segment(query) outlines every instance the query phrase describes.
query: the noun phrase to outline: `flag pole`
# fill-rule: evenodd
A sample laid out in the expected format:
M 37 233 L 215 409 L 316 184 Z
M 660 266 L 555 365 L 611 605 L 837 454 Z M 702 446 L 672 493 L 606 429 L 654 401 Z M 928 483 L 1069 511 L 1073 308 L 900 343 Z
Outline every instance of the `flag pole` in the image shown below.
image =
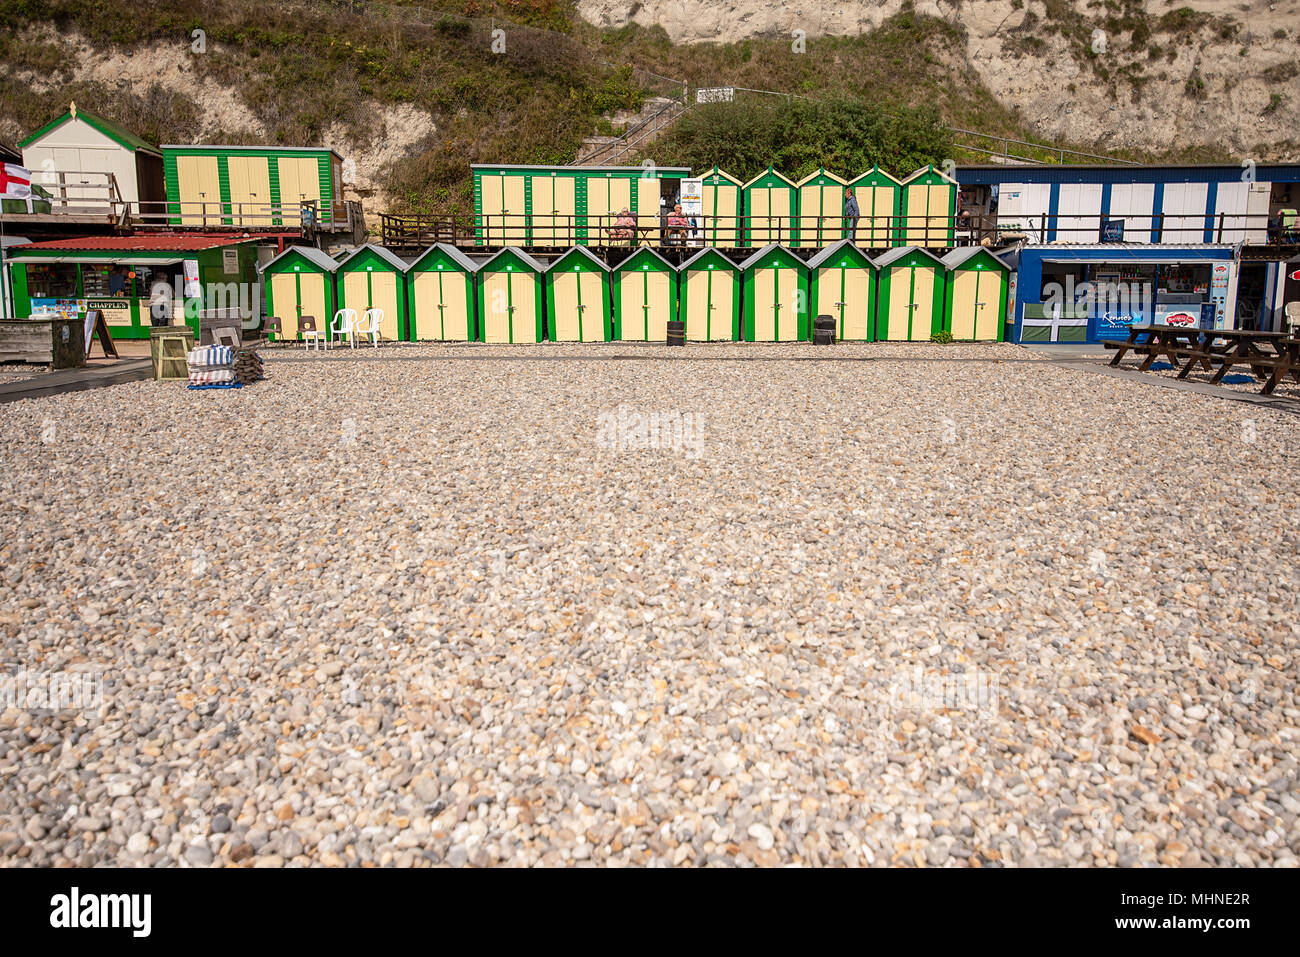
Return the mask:
M 9 311 L 8 302 L 12 295 L 12 283 L 6 263 L 6 249 L 4 239 L 4 214 L 2 201 L 0 201 L 0 318 L 9 318 Z

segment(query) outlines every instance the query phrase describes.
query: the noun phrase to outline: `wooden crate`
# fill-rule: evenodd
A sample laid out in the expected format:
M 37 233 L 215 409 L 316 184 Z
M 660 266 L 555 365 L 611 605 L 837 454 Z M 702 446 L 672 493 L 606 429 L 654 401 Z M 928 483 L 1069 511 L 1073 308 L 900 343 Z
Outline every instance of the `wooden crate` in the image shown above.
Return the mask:
M 21 319 L 0 319 L 0 361 L 22 361 L 49 365 L 54 369 L 79 367 L 85 364 L 83 322 L 78 318 L 67 318 L 58 316 Z
M 187 380 L 189 375 L 187 361 L 187 355 L 194 345 L 194 334 L 189 328 L 180 326 L 168 326 L 151 328 L 150 344 L 154 379 L 160 381 Z

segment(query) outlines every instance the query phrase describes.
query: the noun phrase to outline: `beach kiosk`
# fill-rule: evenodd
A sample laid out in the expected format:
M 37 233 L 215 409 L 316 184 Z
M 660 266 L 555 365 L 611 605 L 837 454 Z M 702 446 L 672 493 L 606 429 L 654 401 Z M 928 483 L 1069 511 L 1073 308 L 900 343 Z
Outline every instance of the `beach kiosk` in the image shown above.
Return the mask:
M 190 235 L 91 236 L 6 246 L 5 260 L 12 284 L 12 304 L 16 317 L 65 315 L 69 318 L 94 319 L 89 313 L 99 313 L 112 339 L 148 339 L 154 320 L 164 325 L 188 325 L 198 337 L 202 309 L 236 310 L 244 322 L 254 323 L 261 311 L 256 292 L 256 239 L 232 234 L 199 233 Z
M 893 249 L 876 258 L 875 264 L 879 272 L 876 317 L 876 338 L 880 340 L 901 341 L 927 341 L 942 328 L 945 269 L 941 260 L 925 249 L 909 246 Z
M 614 306 L 613 338 L 619 340 L 664 342 L 667 338 L 667 323 L 678 318 L 677 291 L 678 293 L 677 269 L 656 251 L 643 246 L 611 271 Z
M 775 342 L 807 340 L 810 326 L 808 307 L 807 267 L 787 247 L 771 243 L 755 253 L 741 264 L 743 287 L 742 300 L 744 341 Z
M 794 242 L 797 248 L 822 248 L 844 237 L 843 209 L 845 201 L 844 190 L 847 184 L 845 180 L 820 168 L 798 182 L 798 228 Z
M 729 248 L 739 247 L 741 233 L 740 224 L 742 183 L 716 166 L 702 178 L 702 233 L 705 246 Z
M 477 280 L 478 316 L 478 333 L 480 341 L 491 343 L 538 343 L 545 338 L 546 316 L 543 291 L 544 265 L 517 247 L 505 247 L 480 265 Z
M 574 246 L 550 264 L 545 273 L 547 339 L 559 342 L 578 342 L 609 341 L 612 335 L 609 283 L 609 268 L 604 261 L 583 246 Z
M 795 184 L 769 166 L 767 170 L 752 179 L 741 188 L 745 213 L 741 244 L 746 247 L 762 247 L 769 244 L 791 242 L 795 232 L 795 214 L 797 209 L 798 191 Z
M 829 315 L 836 319 L 836 339 L 842 341 L 872 341 L 874 337 L 876 288 L 876 269 L 870 258 L 849 240 L 845 239 L 825 248 L 808 262 L 810 293 L 814 316 Z
M 741 337 L 741 271 L 737 265 L 716 249 L 705 248 L 684 261 L 678 270 L 679 319 L 685 323 L 685 336 L 688 341 L 739 341 Z
M 931 248 L 948 248 L 954 245 L 956 207 L 958 183 L 930 164 L 902 180 L 902 205 L 903 225 L 901 232 L 903 244 Z
M 853 190 L 859 206 L 860 216 L 853 238 L 859 249 L 874 250 L 884 249 L 897 244 L 901 222 L 902 187 L 900 181 L 875 165 L 871 170 L 850 181 L 849 185 Z
M 336 276 L 340 308 L 354 309 L 359 323 L 368 309 L 380 309 L 384 313 L 379 333 L 383 340 L 395 341 L 408 338 L 406 326 L 406 262 L 384 247 L 366 243 L 339 259 Z
M 999 257 L 984 247 L 972 246 L 955 249 L 943 257 L 942 261 L 947 270 L 944 326 L 956 340 L 985 341 L 1003 341 L 1010 269 Z
M 475 282 L 478 266 L 454 246 L 436 243 L 411 263 L 406 275 L 408 311 L 408 338 L 417 341 L 468 341 L 476 338 Z
M 279 318 L 282 327 L 278 339 L 293 340 L 301 338 L 299 321 L 302 316 L 313 317 L 318 332 L 325 336 L 336 309 L 335 271 L 338 262 L 316 247 L 291 246 L 261 267 L 264 283 L 267 315 Z

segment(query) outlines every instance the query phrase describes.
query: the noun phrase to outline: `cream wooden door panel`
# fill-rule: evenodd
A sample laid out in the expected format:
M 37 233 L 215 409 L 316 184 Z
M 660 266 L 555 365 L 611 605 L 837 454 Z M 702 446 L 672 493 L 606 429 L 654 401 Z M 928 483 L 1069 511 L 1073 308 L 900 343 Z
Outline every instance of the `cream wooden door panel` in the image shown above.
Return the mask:
M 365 272 L 350 272 L 344 274 L 342 297 L 338 309 L 347 308 L 355 311 L 355 318 L 359 322 L 365 310 L 369 305 L 369 291 Z M 334 316 L 326 318 L 326 325 L 324 329 L 332 340 L 333 332 L 329 329 L 333 324 Z
M 227 158 L 227 165 L 230 191 L 231 211 L 235 225 L 265 225 L 272 223 L 269 172 L 269 160 L 264 157 L 240 157 L 232 156 Z
M 371 307 L 383 309 L 383 319 L 380 325 L 381 335 L 384 340 L 395 341 L 400 338 L 400 319 L 397 292 L 397 276 L 391 273 L 381 272 L 370 272 L 370 297 Z M 362 318 L 359 312 L 358 319 Z
M 510 288 L 511 272 L 495 272 L 489 274 L 484 281 L 483 288 L 484 304 L 483 308 L 484 322 L 484 340 L 490 343 L 510 343 L 511 315 Z
M 531 225 L 531 244 L 536 245 L 552 245 L 554 237 L 555 185 L 555 177 L 537 175 L 531 177 L 532 195 L 530 227 Z
M 778 288 L 773 269 L 761 269 L 756 272 L 754 278 L 755 304 L 754 313 L 754 341 L 776 341 L 778 328 L 777 315 L 777 302 Z
M 970 340 L 978 338 L 976 334 L 976 306 L 979 275 L 978 270 L 956 270 L 953 276 L 953 294 L 952 301 L 951 334 L 955 340 Z
M 911 301 L 912 269 L 906 266 L 895 266 L 890 269 L 890 283 L 887 322 L 887 339 L 893 341 L 904 341 L 908 339 L 911 313 Z
M 928 186 L 919 184 L 907 187 L 906 210 L 906 244 L 924 246 L 927 231 L 929 190 Z
M 646 274 L 639 272 L 629 272 L 622 275 L 619 281 L 620 311 L 620 338 L 629 341 L 643 341 L 649 339 L 647 315 L 649 303 L 646 293 Z
M 785 189 L 772 190 L 769 201 L 769 211 L 772 218 L 772 231 L 768 242 L 789 242 L 792 236 L 793 219 L 792 214 L 792 193 Z
M 450 341 L 467 341 L 469 337 L 469 311 L 468 280 L 466 276 L 460 273 L 444 271 L 438 274 L 441 280 L 441 309 L 442 339 Z
M 501 245 L 505 235 L 502 217 L 504 202 L 503 177 L 499 175 L 483 175 L 481 179 L 481 212 L 484 235 L 484 245 Z
M 579 276 L 580 301 L 578 310 L 581 321 L 581 341 L 604 341 L 604 287 L 606 279 L 604 274 L 593 271 L 583 271 Z
M 974 338 L 980 341 L 996 341 L 999 333 L 998 327 L 1001 303 L 1005 296 L 1004 284 L 1001 273 L 994 271 L 979 271 L 978 276 Z
M 841 315 L 841 269 L 837 267 L 822 267 L 817 274 L 817 293 L 814 305 L 814 315 L 829 315 L 835 317 L 839 326 Z
M 280 181 L 280 202 L 288 208 L 304 202 L 315 202 L 319 205 L 321 199 L 318 161 L 314 158 L 298 157 L 278 157 L 277 164 Z M 288 210 L 289 215 L 293 216 L 293 210 Z
M 530 273 L 512 272 L 510 284 L 511 301 L 514 307 L 511 313 L 511 331 L 515 342 L 534 343 L 538 341 L 537 325 L 536 284 L 542 280 Z
M 443 273 L 425 271 L 416 274 L 413 281 L 408 306 L 412 328 L 410 333 L 415 341 L 438 340 L 442 338 L 442 295 L 441 286 Z
M 300 308 L 297 290 L 297 275 L 292 273 L 280 273 L 272 276 L 271 283 L 273 307 L 276 317 L 280 319 L 282 331 L 281 335 L 285 339 L 296 339 L 298 334 L 298 319 Z
M 686 337 L 692 341 L 708 341 L 708 322 L 710 311 L 709 289 L 712 273 L 703 269 L 688 273 L 686 280 L 685 304 Z
M 182 156 L 177 158 L 177 172 L 183 225 L 201 225 L 208 222 L 216 226 L 220 221 L 220 193 L 218 163 L 217 157 L 197 156 Z
M 579 321 L 577 273 L 567 272 L 555 276 L 550 290 L 555 326 L 554 332 L 556 341 L 581 341 Z
M 843 318 L 840 327 L 839 334 L 841 339 L 854 340 L 863 340 L 869 338 L 869 326 L 871 291 L 871 278 L 868 270 L 851 268 L 846 270 L 844 276 Z
M 814 247 L 818 245 L 818 229 L 822 213 L 822 192 L 820 187 L 810 185 L 801 187 L 799 197 L 799 247 Z
M 332 317 L 329 312 L 325 294 L 327 277 L 314 273 L 300 274 L 299 293 L 300 293 L 299 310 L 300 316 L 313 316 L 316 321 L 316 329 L 323 333 L 327 333 L 329 321 Z
M 749 235 L 751 246 L 760 247 L 771 241 L 770 200 L 770 191 L 765 189 L 754 189 L 749 195 L 748 221 L 750 229 Z
M 703 191 L 703 207 L 706 218 L 706 241 L 708 245 L 732 247 L 737 246 L 737 203 L 738 189 L 730 186 L 706 186 Z
M 647 292 L 646 329 L 646 338 L 651 341 L 664 341 L 667 337 L 667 323 L 671 317 L 672 307 L 672 285 L 670 276 L 662 272 L 650 272 L 644 274 Z
M 289 157 L 280 157 L 277 161 L 280 213 L 283 221 L 294 221 L 297 215 L 294 204 L 299 202 L 302 191 L 300 187 L 299 168 L 298 162 Z
M 503 176 L 503 194 L 504 202 L 503 213 L 505 217 L 505 237 L 508 244 L 520 245 L 526 242 L 525 176 L 520 175 Z
M 798 323 L 801 308 L 807 305 L 799 301 L 796 270 L 792 269 L 778 269 L 777 274 L 778 295 L 777 324 L 777 341 L 795 341 L 798 337 Z
M 643 177 L 637 180 L 637 204 L 638 244 L 645 243 L 652 245 L 659 245 L 661 202 L 661 190 L 660 179 Z M 647 231 L 642 233 L 643 228 Z
M 929 216 L 929 229 L 928 234 L 930 245 L 935 246 L 946 246 L 948 242 L 949 228 L 952 224 L 949 214 L 953 192 L 952 188 L 946 185 L 932 185 L 930 189 L 930 194 L 928 206 Z
M 935 271 L 929 268 L 915 268 L 913 273 L 912 316 L 910 338 L 914 341 L 929 341 L 934 314 L 933 296 L 935 277 Z
M 576 240 L 576 180 L 571 177 L 556 177 L 555 182 L 554 204 L 555 208 L 555 217 L 553 234 L 556 245 L 572 245 Z

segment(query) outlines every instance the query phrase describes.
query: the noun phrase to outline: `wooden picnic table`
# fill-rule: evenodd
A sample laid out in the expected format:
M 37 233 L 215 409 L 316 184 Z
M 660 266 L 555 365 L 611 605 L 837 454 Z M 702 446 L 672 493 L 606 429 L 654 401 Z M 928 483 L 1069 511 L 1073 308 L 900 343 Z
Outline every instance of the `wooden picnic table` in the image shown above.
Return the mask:
M 1289 375 L 1300 382 L 1300 340 L 1285 332 L 1226 329 L 1210 329 L 1162 324 L 1133 324 L 1126 340 L 1104 340 L 1106 347 L 1116 349 L 1116 355 L 1109 364 L 1115 367 L 1127 351 L 1134 351 L 1145 356 L 1138 369 L 1145 372 L 1157 358 L 1164 356 L 1179 371 L 1177 378 L 1185 380 L 1196 365 L 1214 373 L 1209 383 L 1217 385 L 1234 366 L 1248 366 L 1255 377 L 1265 381 L 1260 394 L 1270 395 L 1282 379 Z
M 1116 354 L 1108 365 L 1117 366 L 1129 350 L 1146 355 L 1138 370 L 1145 372 L 1160 355 L 1166 356 L 1172 365 L 1178 365 L 1179 351 L 1198 344 L 1204 331 L 1196 327 L 1151 323 L 1135 323 L 1130 325 L 1126 340 L 1101 340 L 1107 349 L 1116 349 Z

